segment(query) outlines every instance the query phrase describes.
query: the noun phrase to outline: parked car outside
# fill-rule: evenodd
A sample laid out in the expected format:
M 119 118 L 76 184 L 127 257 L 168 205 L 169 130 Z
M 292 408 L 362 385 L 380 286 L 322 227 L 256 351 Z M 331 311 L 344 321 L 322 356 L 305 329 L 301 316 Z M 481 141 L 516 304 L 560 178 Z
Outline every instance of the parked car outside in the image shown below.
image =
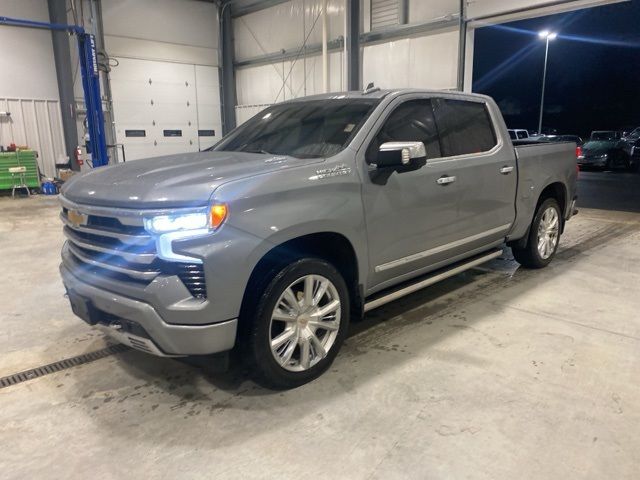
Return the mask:
M 630 157 L 623 148 L 623 144 L 619 132 L 611 131 L 593 131 L 590 140 L 582 145 L 582 154 L 577 156 L 578 165 L 582 168 L 588 168 L 590 167 L 609 170 L 616 168 L 620 168 L 631 169 L 631 164 Z
M 630 169 L 636 171 L 640 166 L 640 127 L 634 129 L 626 136 L 622 138 L 621 142 L 622 148 L 625 153 L 629 157 Z
M 590 136 L 590 140 L 599 141 L 606 141 L 621 140 L 622 136 L 621 132 L 617 131 L 606 131 L 593 131 Z
M 530 137 L 528 131 L 524 129 L 509 129 L 508 131 L 509 135 L 512 140 L 522 140 L 527 139 Z
M 584 143 L 583 139 L 577 135 L 550 135 L 546 137 L 550 142 L 574 142 L 578 146 L 582 146 Z

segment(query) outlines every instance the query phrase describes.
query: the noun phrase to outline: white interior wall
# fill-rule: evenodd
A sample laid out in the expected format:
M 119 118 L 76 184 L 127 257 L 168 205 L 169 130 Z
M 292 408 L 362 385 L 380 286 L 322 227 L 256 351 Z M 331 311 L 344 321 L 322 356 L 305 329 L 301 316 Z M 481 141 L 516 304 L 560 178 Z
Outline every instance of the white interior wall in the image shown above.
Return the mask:
M 236 108 L 236 120 L 239 125 L 269 105 L 293 98 L 323 93 L 322 70 L 322 58 L 319 54 L 295 61 L 291 60 L 270 64 L 236 69 L 236 81 L 238 104 Z M 335 92 L 343 90 L 343 51 L 329 53 L 329 90 Z
M 322 40 L 322 0 L 293 0 L 237 18 L 233 20 L 236 60 L 240 61 L 283 51 L 298 53 L 306 38 L 307 45 L 320 45 Z M 323 92 L 322 71 L 322 57 L 318 53 L 311 55 L 302 55 L 283 61 L 253 66 L 242 67 L 236 70 L 237 105 L 236 110 L 236 120 L 239 125 L 269 105 L 289 99 L 316 94 Z M 327 7 L 328 41 L 335 40 L 344 35 L 345 21 L 345 0 L 328 0 Z M 343 51 L 331 51 L 329 55 L 329 91 L 343 91 L 345 86 L 344 56 Z
M 240 61 L 264 55 L 270 53 L 277 53 L 283 49 L 287 51 L 297 51 L 302 45 L 308 34 L 307 45 L 317 45 L 321 43 L 322 37 L 322 22 L 320 15 L 322 8 L 322 0 L 290 0 L 290 1 L 240 17 L 234 19 L 233 23 L 236 60 Z M 343 0 L 327 0 L 328 32 L 328 39 L 333 40 L 344 35 L 345 9 Z
M 457 29 L 440 31 L 425 36 L 405 38 L 383 43 L 365 46 L 363 50 L 363 85 L 373 81 L 378 88 L 407 88 L 450 89 L 455 88 L 457 83 L 458 49 L 459 34 Z
M 53 52 L 51 31 L 20 27 L 0 26 L 0 56 L 3 71 L 0 77 L 0 111 L 9 111 L 11 116 L 0 116 L 0 145 L 6 146 L 12 143 L 28 146 L 38 152 L 38 161 L 41 173 L 49 177 L 55 176 L 55 161 L 64 162 L 65 152 L 56 73 Z M 50 22 L 46 0 L 3 0 L 0 9 L 0 15 L 9 17 L 46 22 Z
M 0 97 L 32 98 L 52 100 L 59 99 L 55 66 L 53 55 L 51 31 L 45 30 L 20 27 L 0 26 L 0 58 L 2 62 L 2 73 L 0 77 Z M 10 17 L 34 20 L 44 22 L 49 22 L 48 8 L 46 0 L 3 0 L 0 7 L 0 15 Z
M 437 18 L 446 17 L 459 14 L 460 8 L 460 0 L 408 0 L 408 23 L 420 23 L 432 20 Z

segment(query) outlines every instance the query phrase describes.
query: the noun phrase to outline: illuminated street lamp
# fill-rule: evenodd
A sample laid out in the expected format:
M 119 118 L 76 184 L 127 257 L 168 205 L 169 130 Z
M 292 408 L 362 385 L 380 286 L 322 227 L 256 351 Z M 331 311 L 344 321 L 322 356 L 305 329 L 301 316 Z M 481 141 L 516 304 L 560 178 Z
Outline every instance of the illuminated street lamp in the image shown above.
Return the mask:
M 539 38 L 544 39 L 546 42 L 545 55 L 542 86 L 541 101 L 539 118 L 538 133 L 540 135 L 542 135 L 542 127 L 543 115 L 544 103 L 546 80 L 547 66 L 549 47 L 549 42 L 555 40 L 558 34 L 554 32 L 550 32 L 549 30 L 544 30 L 539 33 Z

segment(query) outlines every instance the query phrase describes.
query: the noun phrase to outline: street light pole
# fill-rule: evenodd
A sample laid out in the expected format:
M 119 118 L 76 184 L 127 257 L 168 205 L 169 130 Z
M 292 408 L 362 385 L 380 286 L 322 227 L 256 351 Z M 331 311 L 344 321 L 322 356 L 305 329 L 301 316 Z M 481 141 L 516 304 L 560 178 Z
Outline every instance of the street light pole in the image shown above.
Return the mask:
M 538 135 L 542 135 L 542 125 L 543 119 L 544 103 L 546 82 L 547 68 L 549 48 L 549 42 L 557 37 L 557 33 L 552 33 L 548 31 L 543 31 L 539 33 L 540 38 L 544 38 L 546 40 L 544 65 L 542 87 L 540 108 L 538 130 Z

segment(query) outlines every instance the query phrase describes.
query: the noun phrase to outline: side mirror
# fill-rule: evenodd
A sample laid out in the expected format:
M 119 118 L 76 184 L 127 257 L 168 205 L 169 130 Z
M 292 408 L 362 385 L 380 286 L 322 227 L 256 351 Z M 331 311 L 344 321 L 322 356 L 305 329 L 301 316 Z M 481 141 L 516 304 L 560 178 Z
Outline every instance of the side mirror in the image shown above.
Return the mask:
M 390 142 L 384 143 L 380 146 L 376 161 L 377 168 L 402 167 L 408 167 L 420 161 L 426 161 L 426 149 L 423 142 L 415 142 Z

